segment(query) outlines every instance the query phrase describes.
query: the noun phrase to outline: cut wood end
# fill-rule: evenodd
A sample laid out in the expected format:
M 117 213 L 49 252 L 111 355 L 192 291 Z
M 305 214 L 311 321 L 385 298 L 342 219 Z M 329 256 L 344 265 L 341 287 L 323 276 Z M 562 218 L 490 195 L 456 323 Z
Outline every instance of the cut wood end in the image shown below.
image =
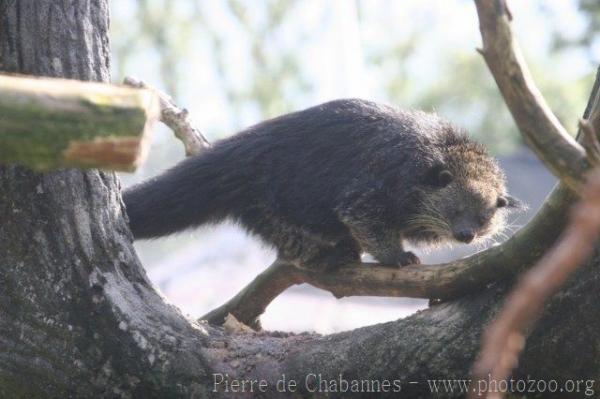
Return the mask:
M 126 172 L 134 172 L 147 158 L 155 123 L 160 119 L 160 105 L 158 96 L 151 90 L 124 88 L 130 90 L 134 90 L 135 101 L 145 114 L 145 122 L 141 134 L 137 136 L 117 137 L 97 137 L 92 140 L 80 141 L 71 141 L 68 146 L 63 152 L 63 158 L 66 163 L 81 167 L 96 167 L 104 169 Z
M 112 137 L 96 138 L 90 141 L 72 141 L 63 152 L 63 158 L 65 163 L 75 166 L 92 167 L 96 167 L 120 171 L 133 172 L 142 162 L 146 154 L 149 141 L 146 133 L 140 137 Z

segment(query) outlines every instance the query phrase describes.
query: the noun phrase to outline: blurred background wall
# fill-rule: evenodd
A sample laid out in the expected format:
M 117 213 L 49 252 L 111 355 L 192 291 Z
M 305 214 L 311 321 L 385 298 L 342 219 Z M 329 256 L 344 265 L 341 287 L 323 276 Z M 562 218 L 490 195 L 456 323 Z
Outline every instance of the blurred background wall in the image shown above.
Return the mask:
M 418 108 L 439 114 L 465 127 L 499 157 L 508 177 L 510 190 L 529 204 L 531 209 L 511 220 L 510 233 L 528 221 L 555 182 L 525 147 L 482 59 L 474 49 L 481 44 L 473 1 L 469 0 L 120 0 L 112 2 L 113 81 L 120 82 L 127 75 L 139 77 L 171 94 L 180 105 L 187 107 L 209 141 L 218 140 L 261 120 L 339 97 L 360 97 L 408 108 Z M 534 0 L 510 2 L 517 36 L 535 79 L 554 111 L 571 132 L 575 132 L 577 119 L 582 114 L 600 56 L 600 3 L 593 0 Z M 135 245 L 151 279 L 173 303 L 195 318 L 228 300 L 274 259 L 274 252 L 229 223 L 150 242 L 140 242 Z M 326 333 L 400 318 L 427 306 L 426 301 L 401 298 L 345 298 L 337 301 L 328 293 L 306 286 L 291 288 L 271 304 L 263 318 L 265 328 L 285 330 L 313 330 Z M 182 145 L 162 126 L 154 137 L 149 162 L 135 174 L 121 174 L 124 187 L 159 173 L 184 158 Z M 429 262 L 444 261 L 483 249 L 461 245 L 451 250 L 416 252 Z

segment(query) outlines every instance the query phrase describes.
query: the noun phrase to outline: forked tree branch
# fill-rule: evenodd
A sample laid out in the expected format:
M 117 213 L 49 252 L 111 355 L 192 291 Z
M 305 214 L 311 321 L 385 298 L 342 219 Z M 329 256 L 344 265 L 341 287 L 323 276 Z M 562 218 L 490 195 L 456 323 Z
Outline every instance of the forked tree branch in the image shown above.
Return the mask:
M 586 172 L 589 168 L 584 149 L 565 129 L 551 110 L 535 84 L 519 47 L 513 35 L 510 23 L 512 16 L 508 10 L 505 0 L 475 0 L 483 43 L 483 48 L 478 50 L 483 56 L 516 123 L 529 145 L 552 173 L 576 191 L 580 189 Z

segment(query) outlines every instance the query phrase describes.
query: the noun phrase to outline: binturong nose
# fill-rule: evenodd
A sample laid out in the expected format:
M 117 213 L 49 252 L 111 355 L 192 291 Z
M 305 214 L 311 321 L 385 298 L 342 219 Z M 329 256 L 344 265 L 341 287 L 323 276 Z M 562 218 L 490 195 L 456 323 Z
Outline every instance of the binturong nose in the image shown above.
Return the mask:
M 455 237 L 458 241 L 469 244 L 468 243 L 472 242 L 475 237 L 475 235 L 474 231 L 467 229 L 463 230 L 461 230 L 455 233 Z

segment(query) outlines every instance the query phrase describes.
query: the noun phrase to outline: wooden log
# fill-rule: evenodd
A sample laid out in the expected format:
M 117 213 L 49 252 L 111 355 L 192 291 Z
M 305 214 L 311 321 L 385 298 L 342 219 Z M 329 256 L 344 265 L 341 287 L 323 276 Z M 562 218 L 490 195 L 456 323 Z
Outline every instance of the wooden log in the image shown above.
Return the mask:
M 5 75 L 0 75 L 0 164 L 20 164 L 42 171 L 63 167 L 96 168 L 123 171 L 133 171 L 143 160 L 149 143 L 148 136 L 160 112 L 158 99 L 152 91 L 121 86 L 61 79 L 35 78 Z

